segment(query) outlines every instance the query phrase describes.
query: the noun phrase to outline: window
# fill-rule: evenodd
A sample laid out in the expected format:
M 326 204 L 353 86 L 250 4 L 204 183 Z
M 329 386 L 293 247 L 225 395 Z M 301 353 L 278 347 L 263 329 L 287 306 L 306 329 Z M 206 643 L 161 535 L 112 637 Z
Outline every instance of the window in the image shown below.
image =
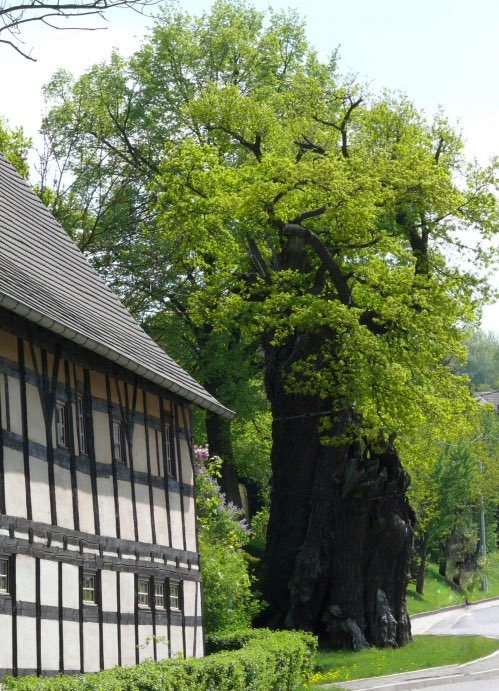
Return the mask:
M 166 459 L 167 475 L 173 478 L 176 478 L 176 474 L 175 461 L 173 451 L 172 440 L 171 425 L 166 423 L 165 428 L 165 443 Z
M 57 446 L 65 448 L 68 448 L 68 424 L 67 407 L 65 402 L 57 401 L 56 404 L 56 434 Z
M 141 606 L 150 607 L 150 585 L 148 579 L 138 579 L 138 604 Z
M 1 558 L 0 561 L 0 593 L 9 593 L 9 560 Z
M 154 604 L 157 609 L 165 609 L 164 588 L 164 582 L 155 582 L 155 589 Z
M 176 610 L 180 610 L 180 582 L 170 582 L 170 608 Z
M 96 574 L 84 574 L 83 577 L 82 595 L 82 599 L 84 604 L 96 604 L 97 601 L 96 596 Z
M 83 396 L 79 395 L 77 397 L 77 418 L 78 428 L 79 450 L 81 454 L 87 454 L 87 437 L 86 432 L 85 409 Z
M 114 460 L 121 463 L 125 463 L 125 455 L 124 442 L 123 427 L 122 422 L 117 420 L 113 420 L 112 428 L 113 434 L 113 456 Z

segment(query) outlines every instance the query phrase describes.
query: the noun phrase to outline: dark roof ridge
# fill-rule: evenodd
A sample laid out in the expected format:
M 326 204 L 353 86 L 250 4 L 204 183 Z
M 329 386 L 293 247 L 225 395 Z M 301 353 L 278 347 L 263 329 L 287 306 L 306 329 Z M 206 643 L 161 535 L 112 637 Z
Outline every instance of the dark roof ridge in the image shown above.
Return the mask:
M 215 413 L 230 418 L 234 413 L 223 406 L 158 346 L 135 321 L 110 288 L 90 265 L 63 229 L 29 185 L 0 152 L 0 289 L 0 305 L 118 364 L 142 377 Z M 75 275 L 81 277 L 81 281 L 75 282 Z

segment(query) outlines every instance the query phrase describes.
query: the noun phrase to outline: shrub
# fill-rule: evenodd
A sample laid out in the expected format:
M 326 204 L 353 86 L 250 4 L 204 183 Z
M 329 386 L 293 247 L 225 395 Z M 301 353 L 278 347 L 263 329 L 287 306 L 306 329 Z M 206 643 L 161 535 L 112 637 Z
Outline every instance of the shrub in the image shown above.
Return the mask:
M 246 630 L 228 635 L 213 637 L 220 652 L 203 658 L 175 659 L 157 662 L 147 661 L 133 667 L 112 669 L 92 674 L 73 676 L 60 675 L 54 678 L 43 677 L 3 678 L 3 691 L 290 691 L 300 685 L 312 674 L 317 648 L 317 640 L 310 634 L 292 631 L 274 632 L 266 630 Z M 224 645 L 230 649 L 223 650 Z
M 248 562 L 242 548 L 249 541 L 250 533 L 243 515 L 233 504 L 227 503 L 217 481 L 220 476 L 221 460 L 217 457 L 209 458 L 208 447 L 195 447 L 195 456 L 196 504 L 199 528 L 199 541 L 202 564 L 201 574 L 204 599 L 204 624 L 207 632 L 229 629 L 233 630 L 248 626 L 261 608 L 258 594 L 252 591 Z
M 260 611 L 260 605 L 257 597 L 251 590 L 251 586 L 247 560 L 242 552 L 223 545 L 208 543 L 200 536 L 200 549 L 202 568 L 202 581 L 204 600 L 204 623 L 206 632 L 212 632 L 229 629 L 233 630 L 250 625 L 253 618 Z
M 217 653 L 224 650 L 227 651 L 238 650 L 245 646 L 251 640 L 266 639 L 275 634 L 268 629 L 262 628 L 245 628 L 236 631 L 212 633 L 206 635 L 206 653 L 209 654 Z M 304 632 L 299 632 L 303 640 L 307 642 L 309 638 L 315 642 L 315 637 L 309 636 Z
M 266 539 L 268 525 L 269 519 L 269 512 L 268 508 L 263 508 L 252 517 L 251 521 L 252 539 L 260 541 L 265 543 Z

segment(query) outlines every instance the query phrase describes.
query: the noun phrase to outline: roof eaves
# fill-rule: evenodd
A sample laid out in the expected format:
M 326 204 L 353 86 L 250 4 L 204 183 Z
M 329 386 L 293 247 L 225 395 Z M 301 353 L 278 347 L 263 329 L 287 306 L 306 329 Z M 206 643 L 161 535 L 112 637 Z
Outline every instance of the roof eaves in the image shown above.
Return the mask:
M 136 374 L 198 405 L 203 408 L 228 419 L 234 417 L 235 413 L 213 400 L 208 399 L 185 388 L 141 364 L 134 361 L 117 351 L 84 335 L 65 325 L 50 318 L 9 296 L 0 292 L 0 305 L 13 312 L 65 338 L 94 352 Z

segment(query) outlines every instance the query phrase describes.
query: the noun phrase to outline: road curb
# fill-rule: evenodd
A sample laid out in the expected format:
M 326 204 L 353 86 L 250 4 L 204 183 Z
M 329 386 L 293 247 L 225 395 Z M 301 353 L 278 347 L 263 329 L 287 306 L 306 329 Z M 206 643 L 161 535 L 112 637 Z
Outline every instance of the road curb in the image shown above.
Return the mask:
M 411 620 L 420 618 L 431 615 L 459 609 L 463 609 L 471 607 L 478 605 L 482 603 L 488 603 L 493 602 L 499 600 L 499 595 L 491 598 L 487 598 L 471 602 L 469 602 L 467 606 L 465 603 L 457 605 L 453 605 L 437 609 L 424 612 L 417 613 L 409 616 Z

